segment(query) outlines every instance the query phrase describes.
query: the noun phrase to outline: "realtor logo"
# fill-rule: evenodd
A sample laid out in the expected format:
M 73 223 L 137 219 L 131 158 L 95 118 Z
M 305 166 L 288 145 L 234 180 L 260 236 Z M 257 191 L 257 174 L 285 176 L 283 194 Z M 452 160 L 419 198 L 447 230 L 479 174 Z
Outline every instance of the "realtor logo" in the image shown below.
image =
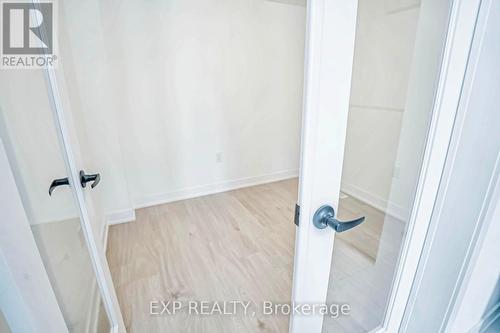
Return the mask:
M 27 1 L 3 1 L 1 4 L 2 31 L 1 54 L 1 68 L 30 68 L 53 67 L 57 58 L 54 53 L 55 47 L 55 7 L 53 2 L 39 2 L 35 3 Z

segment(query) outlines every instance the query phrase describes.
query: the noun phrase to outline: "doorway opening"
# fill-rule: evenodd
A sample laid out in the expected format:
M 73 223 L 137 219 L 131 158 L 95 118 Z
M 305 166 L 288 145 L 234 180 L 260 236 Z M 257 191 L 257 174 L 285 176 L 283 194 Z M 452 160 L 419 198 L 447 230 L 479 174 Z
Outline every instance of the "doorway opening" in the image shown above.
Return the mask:
M 55 72 L 74 150 L 84 171 L 100 174 L 101 180 L 85 190 L 94 236 L 103 246 L 126 329 L 130 332 L 286 332 L 289 326 L 296 230 L 294 222 L 295 206 L 298 200 L 307 14 L 306 0 L 171 1 L 155 2 L 86 0 L 59 2 L 59 62 Z M 413 202 L 427 136 L 451 1 L 442 2 L 438 8 L 420 1 L 360 0 L 358 6 L 354 59 L 338 218 L 347 221 L 363 216 L 366 222 L 335 237 L 327 304 L 349 304 L 349 313 L 339 316 L 324 316 L 323 332 L 367 332 L 382 326 Z M 0 107 L 0 132 L 28 215 L 31 227 L 66 323 L 75 332 L 106 332 L 109 328 L 75 209 L 63 195 L 70 192 L 62 187 L 48 197 L 45 188 L 58 173 L 64 174 L 64 163 L 55 149 L 50 156 L 38 154 L 32 138 L 57 147 L 57 136 L 48 114 L 35 116 L 28 111 L 38 104 L 48 105 L 45 93 L 32 83 L 30 101 L 19 94 L 28 82 L 42 82 L 40 74 L 12 72 L 0 77 L 2 95 Z M 442 39 L 429 40 L 428 20 L 432 12 L 442 31 L 432 30 Z M 263 311 L 264 304 L 272 304 L 271 313 Z

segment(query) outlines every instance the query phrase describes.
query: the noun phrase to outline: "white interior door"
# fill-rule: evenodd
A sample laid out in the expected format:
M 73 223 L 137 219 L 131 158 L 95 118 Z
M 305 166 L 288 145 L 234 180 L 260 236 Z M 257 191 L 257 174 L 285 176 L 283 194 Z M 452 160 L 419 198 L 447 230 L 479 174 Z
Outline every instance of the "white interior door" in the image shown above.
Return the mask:
M 64 319 L 64 324 L 69 332 L 88 332 L 125 331 L 123 322 L 114 290 L 101 241 L 97 240 L 88 212 L 88 202 L 84 199 L 79 172 L 80 168 L 76 162 L 78 156 L 72 148 L 78 148 L 78 141 L 72 141 L 64 116 L 54 70 L 14 70 L 3 72 L 0 78 L 1 93 L 0 104 L 0 133 L 25 214 L 2 218 L 2 229 L 11 230 L 13 224 L 26 224 L 26 229 L 30 231 L 38 252 L 36 256 L 41 259 L 52 290 L 43 290 L 42 294 L 55 296 L 59 309 L 44 311 Z M 33 254 L 15 250 L 15 244 L 2 237 L 2 250 L 6 259 L 13 258 L 23 261 L 27 258 L 33 258 Z M 25 276 L 33 276 L 32 267 L 19 267 L 6 261 L 7 269 Z M 52 308 L 54 304 L 48 297 L 36 306 Z M 32 331 L 43 331 L 44 326 L 37 323 L 32 325 Z M 29 243 L 26 234 L 16 234 L 18 238 Z M 15 217 L 26 216 L 23 220 Z
M 65 108 L 70 108 L 70 103 L 62 97 L 63 93 L 58 83 L 63 81 L 64 74 L 53 69 L 46 69 L 46 78 L 49 89 L 49 95 L 51 99 L 58 133 L 64 148 L 64 154 L 70 174 L 71 183 L 80 185 L 73 187 L 73 193 L 78 204 L 80 219 L 95 275 L 103 306 L 109 318 L 110 327 L 113 332 L 125 332 L 125 328 L 105 253 L 104 244 L 106 235 L 103 228 L 106 222 L 99 200 L 93 200 L 92 195 L 86 190 L 91 190 L 100 183 L 100 173 L 87 172 L 80 152 L 75 125 L 70 113 Z
M 299 310 L 291 314 L 290 332 L 342 332 L 397 331 L 401 322 L 435 200 L 450 138 L 471 42 L 479 1 L 383 0 L 334 1 L 308 0 L 305 88 L 299 197 L 300 215 L 296 243 L 293 290 L 293 301 Z M 314 215 L 325 205 L 329 207 L 322 215 Z M 342 222 L 355 221 L 349 225 Z

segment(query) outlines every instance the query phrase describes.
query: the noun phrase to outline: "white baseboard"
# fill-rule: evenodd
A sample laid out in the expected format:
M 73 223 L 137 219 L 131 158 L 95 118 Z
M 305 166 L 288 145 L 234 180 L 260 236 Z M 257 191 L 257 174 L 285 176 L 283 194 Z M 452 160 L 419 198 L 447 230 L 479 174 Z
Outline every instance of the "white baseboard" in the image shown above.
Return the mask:
M 114 212 L 107 214 L 105 219 L 104 228 L 102 232 L 102 241 L 105 252 L 107 251 L 107 244 L 108 238 L 109 226 L 134 221 L 136 218 L 135 213 L 135 209 L 128 209 Z
M 305 7 L 306 5 L 306 0 L 268 0 L 268 1 L 280 3 L 290 5 L 294 5 L 301 6 Z
M 233 190 L 241 188 L 253 186 L 298 177 L 298 170 L 288 170 L 270 174 L 244 178 L 199 186 L 186 188 L 170 192 L 162 193 L 136 198 L 134 207 L 137 209 L 183 200 L 208 195 Z
M 401 206 L 397 205 L 390 201 L 387 203 L 387 207 L 385 211 L 386 214 L 391 216 L 397 220 L 402 223 L 406 223 L 409 219 L 409 216 L 410 212 L 405 210 Z
M 377 209 L 384 212 L 389 215 L 402 222 L 406 221 L 406 214 L 403 208 L 380 197 L 362 189 L 352 184 L 342 183 L 341 187 L 343 192 L 359 200 L 364 202 Z
M 468 331 L 468 333 L 481 333 L 486 331 L 496 320 L 500 318 L 500 301 L 493 306 L 491 310 L 486 313 L 481 320 Z
M 130 222 L 135 220 L 136 218 L 135 213 L 135 209 L 127 209 L 125 210 L 117 211 L 107 214 L 107 225 L 111 225 Z
M 253 186 L 289 179 L 298 177 L 298 170 L 287 170 L 270 174 L 227 181 L 200 186 L 192 187 L 170 192 L 146 196 L 135 200 L 134 208 L 115 212 L 107 214 L 105 226 L 103 232 L 103 240 L 104 249 L 107 250 L 107 243 L 109 226 L 112 225 L 134 221 L 136 218 L 135 213 L 135 209 L 144 208 L 163 204 L 193 198 L 242 188 Z

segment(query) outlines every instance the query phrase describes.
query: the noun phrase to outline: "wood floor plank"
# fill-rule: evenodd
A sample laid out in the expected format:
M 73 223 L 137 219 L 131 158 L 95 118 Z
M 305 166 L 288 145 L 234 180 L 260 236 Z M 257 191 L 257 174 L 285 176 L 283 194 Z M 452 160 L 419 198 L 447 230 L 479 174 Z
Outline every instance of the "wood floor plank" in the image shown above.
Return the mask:
M 292 179 L 137 210 L 135 222 L 111 226 L 109 232 L 107 256 L 128 332 L 287 332 L 289 317 L 285 315 L 263 316 L 259 307 L 265 301 L 288 303 L 291 298 L 294 246 L 296 228 L 293 222 L 294 206 L 297 199 L 297 179 Z M 353 307 L 353 317 L 348 320 L 325 320 L 325 332 L 362 330 L 380 319 L 382 309 L 375 311 L 369 307 L 383 308 L 384 297 L 372 292 L 375 283 L 383 283 L 387 290 L 398 251 L 394 251 L 393 238 L 401 234 L 397 226 L 389 228 L 383 220 L 383 215 L 351 199 L 345 206 L 346 214 L 370 213 L 374 224 L 358 232 L 358 239 L 367 246 L 356 248 L 359 241 L 340 237 L 335 244 L 332 276 L 330 282 L 329 300 L 351 302 Z M 149 310 L 150 302 L 155 300 L 172 301 L 225 301 L 236 300 L 251 301 L 255 315 L 214 316 L 188 315 L 184 312 L 169 316 L 150 315 Z M 390 229 L 391 238 L 382 240 L 381 227 Z M 381 254 L 389 253 L 389 258 L 380 258 Z
M 283 332 L 288 330 L 288 316 L 261 317 L 258 310 L 255 316 L 224 316 L 188 318 L 184 315 L 154 317 L 149 314 L 149 302 L 155 300 L 205 300 L 212 301 L 235 300 L 250 300 L 258 304 L 269 299 L 287 303 L 291 297 L 291 286 L 295 229 L 293 222 L 293 209 L 297 193 L 297 180 L 292 180 L 201 197 L 138 210 L 135 222 L 110 227 L 107 254 L 128 332 L 160 332 L 168 330 L 177 332 Z

